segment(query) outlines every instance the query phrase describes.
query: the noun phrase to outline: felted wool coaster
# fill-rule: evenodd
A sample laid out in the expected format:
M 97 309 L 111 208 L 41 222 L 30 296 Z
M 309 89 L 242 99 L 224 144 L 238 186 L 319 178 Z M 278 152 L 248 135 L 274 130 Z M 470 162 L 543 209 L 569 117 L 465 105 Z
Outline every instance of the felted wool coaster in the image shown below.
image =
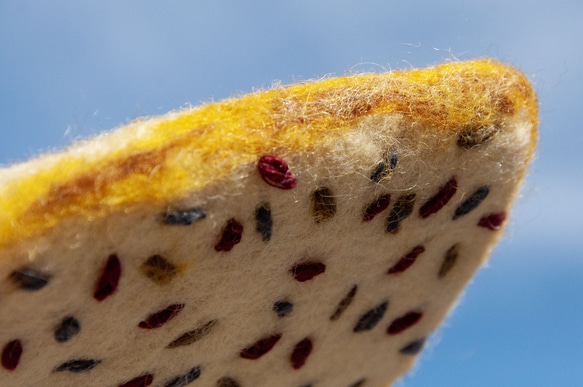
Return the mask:
M 429 69 L 342 77 L 265 91 L 134 122 L 111 133 L 0 171 L 0 386 L 192 387 L 387 387 L 410 369 L 430 334 L 438 327 L 471 277 L 484 262 L 499 236 L 535 148 L 538 100 L 524 75 L 493 60 L 443 64 Z

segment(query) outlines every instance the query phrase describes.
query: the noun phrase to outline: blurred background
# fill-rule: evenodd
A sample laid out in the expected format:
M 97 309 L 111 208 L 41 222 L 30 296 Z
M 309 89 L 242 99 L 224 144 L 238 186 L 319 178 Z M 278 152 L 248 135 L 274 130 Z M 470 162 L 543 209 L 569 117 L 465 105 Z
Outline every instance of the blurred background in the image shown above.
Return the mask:
M 583 2 L 485 0 L 474 2 L 457 0 L 427 1 L 234 1 L 56 0 L 50 1 L 0 0 L 0 164 L 5 166 L 116 127 L 138 117 L 162 114 L 171 110 L 270 87 L 274 81 L 288 83 L 344 73 L 423 67 L 441 62 L 492 56 L 527 73 L 539 93 L 541 122 L 538 155 L 501 244 L 497 247 L 488 266 L 481 270 L 444 326 L 435 333 L 415 369 L 400 382 L 401 387 L 452 386 L 583 386 L 583 220 L 583 130 L 577 121 L 583 88 Z

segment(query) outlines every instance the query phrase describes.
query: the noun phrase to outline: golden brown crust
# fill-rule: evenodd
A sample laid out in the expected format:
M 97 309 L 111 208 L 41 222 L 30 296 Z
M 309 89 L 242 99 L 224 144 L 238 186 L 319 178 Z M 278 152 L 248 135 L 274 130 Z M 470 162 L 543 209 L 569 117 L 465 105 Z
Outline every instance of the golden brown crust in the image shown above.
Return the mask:
M 138 126 L 143 133 L 119 150 L 106 136 L 96 139 L 94 146 L 106 147 L 106 152 L 92 157 L 69 150 L 47 168 L 39 167 L 32 173 L 7 181 L 0 189 L 0 248 L 42 231 L 71 216 L 96 217 L 143 202 L 160 203 L 186 196 L 193 190 L 201 188 L 226 175 L 236 167 L 253 161 L 263 154 L 294 152 L 303 152 L 312 147 L 332 141 L 348 132 L 364 116 L 387 114 L 400 116 L 405 124 L 419 123 L 433 131 L 458 132 L 472 128 L 477 131 L 502 124 L 510 116 L 526 113 L 533 126 L 530 155 L 535 145 L 538 107 L 535 93 L 526 77 L 518 71 L 491 60 L 446 64 L 430 69 L 342 77 L 251 94 L 239 99 L 212 104 L 131 125 L 132 129 L 122 128 L 117 133 L 133 136 Z

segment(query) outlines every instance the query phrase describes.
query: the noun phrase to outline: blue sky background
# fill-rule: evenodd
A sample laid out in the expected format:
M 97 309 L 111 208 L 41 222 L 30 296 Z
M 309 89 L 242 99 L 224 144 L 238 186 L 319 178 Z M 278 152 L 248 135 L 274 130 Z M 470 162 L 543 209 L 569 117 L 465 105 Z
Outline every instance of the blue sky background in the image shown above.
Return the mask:
M 422 67 L 446 60 L 491 56 L 520 68 L 533 80 L 542 104 L 539 153 L 502 244 L 496 249 L 488 267 L 481 271 L 444 327 L 435 334 L 415 371 L 406 377 L 401 386 L 583 386 L 583 242 L 583 172 L 583 134 L 580 118 L 583 84 L 583 2 L 485 0 L 473 2 L 465 1 L 238 1 L 56 0 L 50 1 L 0 0 L 0 164 L 6 165 L 96 134 L 143 115 L 159 115 L 189 103 L 193 105 L 271 86 L 276 79 L 284 83 L 355 71 Z

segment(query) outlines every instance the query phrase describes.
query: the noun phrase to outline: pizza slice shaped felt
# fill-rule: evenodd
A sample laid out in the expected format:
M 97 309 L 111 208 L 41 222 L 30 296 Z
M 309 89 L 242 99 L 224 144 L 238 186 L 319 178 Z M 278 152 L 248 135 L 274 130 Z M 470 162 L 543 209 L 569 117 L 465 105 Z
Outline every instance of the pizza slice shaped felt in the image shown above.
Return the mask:
M 537 101 L 532 87 L 522 73 L 492 60 L 445 64 L 428 69 L 342 77 L 274 89 L 132 123 L 108 134 L 0 171 L 0 386 L 191 387 L 386 387 L 406 373 L 500 236 L 536 145 Z

